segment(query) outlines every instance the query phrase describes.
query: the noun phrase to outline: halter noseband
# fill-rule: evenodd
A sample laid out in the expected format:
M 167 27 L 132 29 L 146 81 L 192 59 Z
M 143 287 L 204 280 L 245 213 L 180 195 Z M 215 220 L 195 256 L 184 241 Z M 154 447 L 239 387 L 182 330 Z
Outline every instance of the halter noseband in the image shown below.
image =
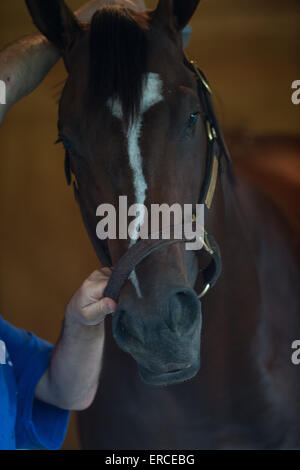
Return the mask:
M 215 113 L 211 98 L 211 89 L 205 76 L 194 61 L 189 61 L 185 56 L 184 63 L 195 75 L 198 87 L 198 93 L 205 120 L 207 139 L 206 171 L 199 199 L 199 204 L 204 204 L 206 213 L 211 208 L 216 187 L 218 174 L 220 170 L 220 160 L 223 155 L 229 164 L 231 161 L 230 156 L 224 141 L 223 135 Z M 167 246 L 177 243 L 191 242 L 184 237 L 179 239 L 155 239 L 141 240 L 127 250 L 127 251 L 119 260 L 116 264 L 104 293 L 104 297 L 108 297 L 118 302 L 121 290 L 130 275 L 139 264 L 152 253 Z M 201 241 L 204 249 L 211 258 L 209 265 L 201 271 L 203 280 L 203 288 L 198 297 L 200 299 L 205 296 L 210 289 L 215 285 L 222 271 L 222 262 L 219 248 L 213 236 L 209 234 L 204 229 L 204 236 Z M 96 246 L 97 255 L 104 267 L 112 267 L 112 263 L 108 247 L 107 241 L 102 241 Z M 76 179 L 74 185 L 75 195 L 77 200 L 79 195 Z

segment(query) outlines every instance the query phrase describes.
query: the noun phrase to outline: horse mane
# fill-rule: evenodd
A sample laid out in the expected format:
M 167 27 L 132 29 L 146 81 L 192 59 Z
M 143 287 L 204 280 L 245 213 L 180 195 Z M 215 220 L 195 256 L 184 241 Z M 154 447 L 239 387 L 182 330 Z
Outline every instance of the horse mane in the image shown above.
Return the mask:
M 122 106 L 125 124 L 132 122 L 139 111 L 142 94 L 144 77 L 147 69 L 147 41 L 146 32 L 148 28 L 147 15 L 133 11 L 119 5 L 117 6 L 104 6 L 95 13 L 91 21 L 90 34 L 90 57 L 89 78 L 90 106 L 95 107 L 104 106 L 109 98 L 118 98 Z

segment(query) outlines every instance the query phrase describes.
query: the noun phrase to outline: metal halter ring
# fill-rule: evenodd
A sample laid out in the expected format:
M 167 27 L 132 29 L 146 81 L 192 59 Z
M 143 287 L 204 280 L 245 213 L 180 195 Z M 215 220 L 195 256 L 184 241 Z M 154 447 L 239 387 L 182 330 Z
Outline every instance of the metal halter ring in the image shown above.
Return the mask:
M 203 290 L 198 296 L 199 299 L 203 298 L 207 293 L 210 289 L 210 287 L 211 287 L 209 283 L 208 283 Z
M 191 61 L 191 63 L 197 75 L 200 79 L 202 83 L 210 94 L 212 94 L 212 91 L 209 85 L 199 68 L 196 62 L 195 61 Z
M 217 134 L 215 129 L 208 120 L 206 121 L 207 133 L 208 137 L 210 141 L 212 141 L 217 138 Z

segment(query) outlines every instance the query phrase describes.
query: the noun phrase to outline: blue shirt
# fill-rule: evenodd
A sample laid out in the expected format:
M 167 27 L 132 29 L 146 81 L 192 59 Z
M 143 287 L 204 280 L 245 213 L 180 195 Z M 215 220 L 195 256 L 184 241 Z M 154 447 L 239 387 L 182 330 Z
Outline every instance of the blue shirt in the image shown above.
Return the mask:
M 67 428 L 69 417 L 69 412 L 44 403 L 34 397 L 36 386 L 49 365 L 51 352 L 53 348 L 49 343 L 38 338 L 30 333 L 12 326 L 0 317 L 0 450 L 27 449 L 59 449 L 63 442 Z

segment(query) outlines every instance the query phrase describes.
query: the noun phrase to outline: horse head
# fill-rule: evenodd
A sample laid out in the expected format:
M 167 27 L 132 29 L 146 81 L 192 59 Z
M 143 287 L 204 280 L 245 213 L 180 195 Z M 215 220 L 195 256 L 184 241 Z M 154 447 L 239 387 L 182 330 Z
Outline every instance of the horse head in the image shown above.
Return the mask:
M 205 176 L 207 144 L 206 124 L 201 117 L 203 110 L 198 94 L 195 74 L 186 66 L 182 43 L 182 30 L 189 22 L 200 0 L 160 0 L 154 12 L 138 13 L 121 6 L 105 6 L 95 13 L 90 24 L 81 24 L 62 0 L 47 2 L 40 0 L 26 0 L 36 26 L 61 52 L 69 74 L 59 105 L 59 137 L 67 150 L 66 171 L 68 181 L 75 175 L 75 194 L 89 236 L 97 253 L 103 253 L 101 242 L 96 234 L 98 205 L 104 202 L 118 207 L 119 196 L 127 195 L 129 204 L 141 204 L 147 208 L 154 204 L 197 205 Z M 193 288 L 198 275 L 198 259 L 195 252 L 186 250 L 183 244 L 174 244 L 154 252 L 139 264 L 122 289 L 117 310 L 113 319 L 113 332 L 118 345 L 137 361 L 141 377 L 149 384 L 164 385 L 181 382 L 192 378 L 199 371 L 200 361 L 201 305 Z M 132 240 L 108 240 L 109 256 L 113 266 L 128 249 Z

